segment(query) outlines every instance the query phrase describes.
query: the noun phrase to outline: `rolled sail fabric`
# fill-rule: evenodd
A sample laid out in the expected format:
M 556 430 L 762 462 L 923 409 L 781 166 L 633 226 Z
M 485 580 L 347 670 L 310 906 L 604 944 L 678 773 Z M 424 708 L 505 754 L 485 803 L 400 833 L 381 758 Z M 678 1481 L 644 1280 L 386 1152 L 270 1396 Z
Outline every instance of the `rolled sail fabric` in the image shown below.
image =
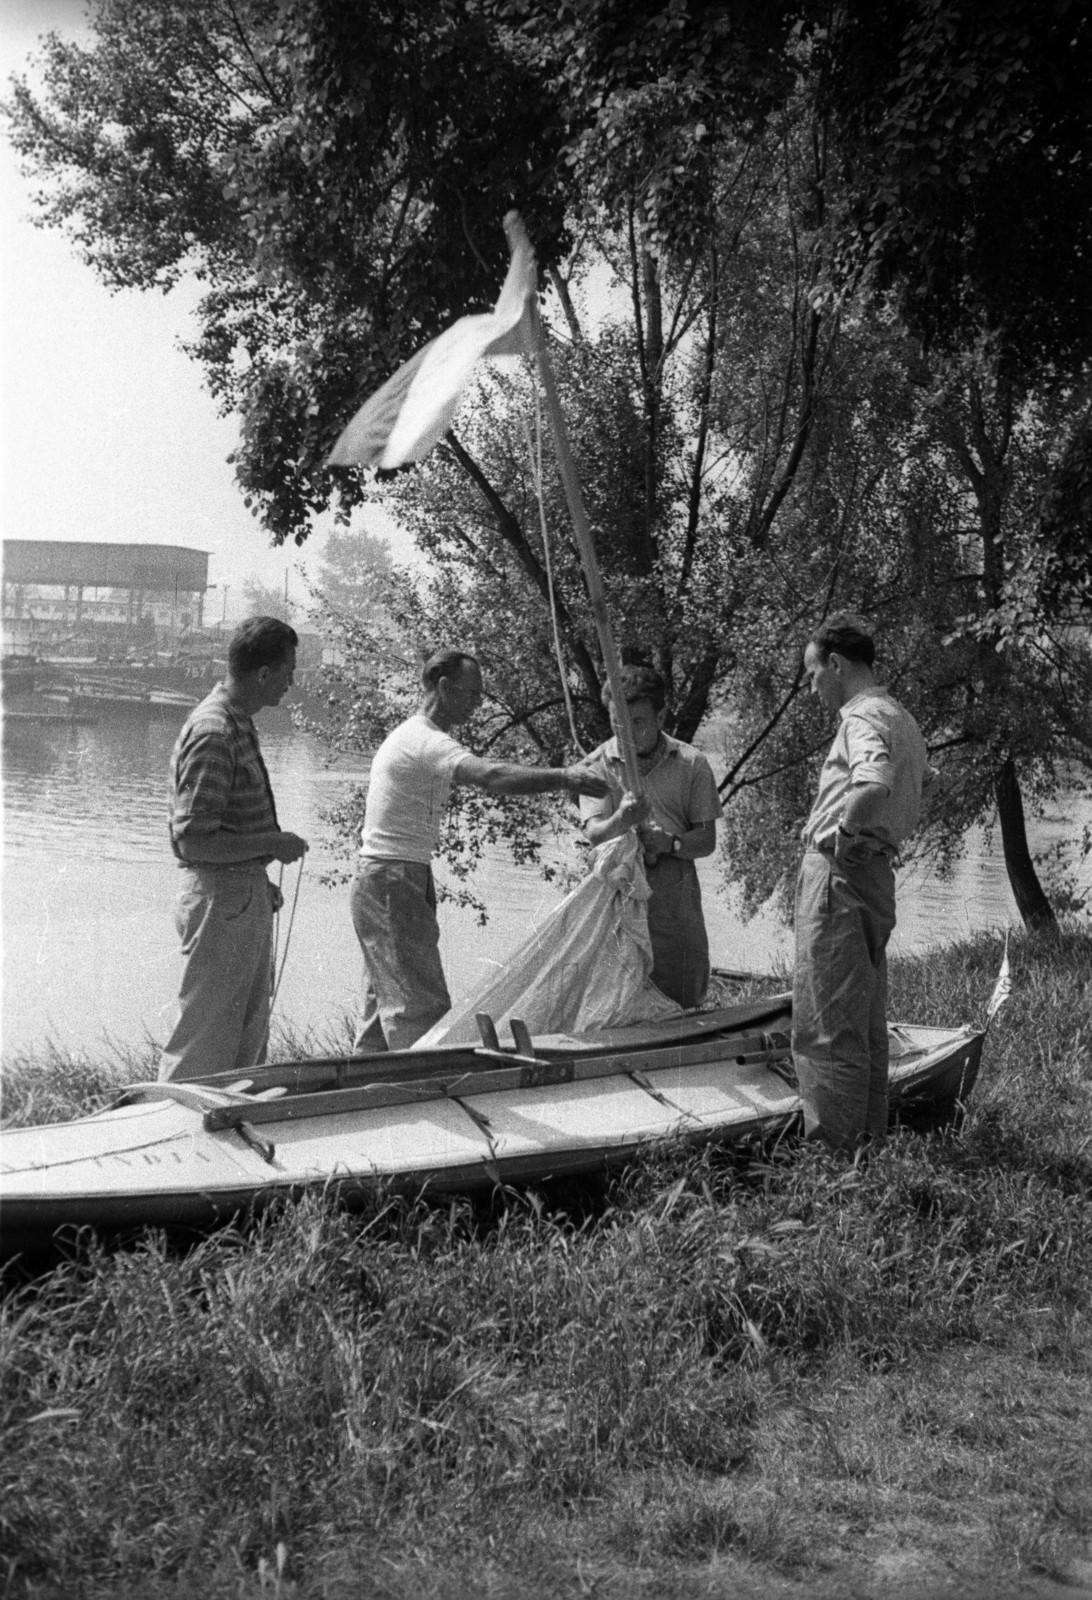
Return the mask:
M 682 1014 L 682 1009 L 651 982 L 653 955 L 647 925 L 648 887 L 635 834 L 631 832 L 598 847 L 591 872 L 542 922 L 520 948 L 472 996 L 441 1019 L 413 1048 L 426 1049 L 445 1044 L 477 1044 L 479 1037 L 475 1014 L 487 1011 L 500 1028 L 515 1016 L 525 1022 L 532 1034 L 555 1033 L 579 1034 L 642 1021 L 651 1022 Z

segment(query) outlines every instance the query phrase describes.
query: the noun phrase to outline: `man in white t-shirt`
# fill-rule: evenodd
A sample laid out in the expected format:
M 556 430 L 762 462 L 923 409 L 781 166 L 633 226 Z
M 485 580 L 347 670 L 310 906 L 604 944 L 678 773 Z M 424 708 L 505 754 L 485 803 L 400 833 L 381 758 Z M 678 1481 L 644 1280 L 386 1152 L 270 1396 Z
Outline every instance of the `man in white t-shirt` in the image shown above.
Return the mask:
M 432 655 L 421 672 L 424 694 L 419 711 L 392 731 L 373 757 L 367 797 L 359 868 L 351 890 L 351 911 L 365 961 L 364 1008 L 353 1048 L 358 1054 L 408 1048 L 448 1012 L 451 1003 L 439 955 L 439 932 L 431 864 L 453 784 L 468 784 L 494 794 L 531 794 L 559 790 L 575 795 L 605 796 L 607 783 L 579 768 L 538 768 L 479 758 L 461 746 L 449 731 L 471 719 L 483 697 L 482 673 L 475 657 L 449 648 Z

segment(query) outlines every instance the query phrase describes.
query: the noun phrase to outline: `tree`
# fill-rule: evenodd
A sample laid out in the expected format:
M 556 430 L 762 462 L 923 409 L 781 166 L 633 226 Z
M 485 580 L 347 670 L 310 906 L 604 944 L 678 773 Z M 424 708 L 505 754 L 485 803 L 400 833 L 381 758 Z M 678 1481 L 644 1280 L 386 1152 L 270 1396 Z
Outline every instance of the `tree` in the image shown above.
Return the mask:
M 1017 666 L 1092 590 L 1080 517 L 1087 516 L 1087 376 L 1092 298 L 1088 275 L 1087 20 L 1078 6 L 1009 0 L 987 10 L 960 0 L 853 0 L 843 7 L 737 0 L 730 6 L 583 0 L 579 8 L 528 6 L 524 0 L 407 0 L 360 10 L 342 0 L 99 1 L 95 47 L 49 44 L 44 95 L 18 87 L 10 112 L 14 143 L 48 185 L 42 217 L 68 229 L 107 282 L 162 286 L 190 266 L 209 283 L 193 348 L 222 404 L 242 417 L 238 480 L 277 541 L 306 537 L 311 516 L 333 498 L 345 515 L 370 491 L 361 473 L 325 471 L 327 448 L 362 395 L 457 314 L 492 301 L 503 265 L 498 219 L 513 202 L 525 212 L 572 345 L 560 363 L 622 635 L 666 672 L 678 731 L 689 736 L 717 704 L 731 710 L 744 747 L 727 784 L 733 795 L 803 788 L 811 728 L 798 696 L 797 638 L 831 603 L 865 596 L 900 620 L 891 637 L 906 661 L 914 640 L 956 631 L 991 684 L 990 628 Z M 395 580 L 391 616 L 410 632 L 384 643 L 395 678 L 441 621 L 495 639 L 507 591 L 525 597 L 536 638 L 548 639 L 547 578 L 512 392 L 496 389 L 488 422 L 462 421 L 447 458 L 390 488 L 441 568 L 431 588 Z M 951 431 L 971 414 L 936 388 L 981 351 L 1014 419 L 1052 407 L 1066 448 L 1026 456 L 1020 510 L 1039 530 L 989 592 L 953 620 L 946 579 L 963 580 L 956 514 L 976 489 Z M 559 545 L 556 606 L 580 738 L 596 732 L 599 672 L 572 555 Z M 538 645 L 525 660 L 504 657 L 506 738 L 551 744 L 567 735 Z M 592 336 L 577 317 L 578 285 L 597 243 L 629 300 L 629 320 Z M 1010 799 L 1024 757 L 976 723 Z M 360 730 L 383 726 L 385 672 L 368 676 Z M 936 527 L 921 522 L 923 483 L 942 460 Z M 996 553 L 979 504 L 976 535 L 989 561 Z M 562 526 L 555 485 L 548 481 L 549 522 Z M 1021 196 L 1021 223 L 1013 239 L 1011 196 Z M 975 701 L 1002 711 L 1001 691 Z M 950 749 L 969 728 L 951 721 Z
M 874 534 L 862 523 L 853 538 L 866 563 L 842 574 L 841 597 L 879 620 L 883 673 L 920 719 L 943 778 L 916 847 L 951 863 L 972 824 L 998 819 L 1013 895 L 1029 928 L 1050 930 L 1056 921 L 1027 846 L 1023 793 L 1038 803 L 1078 786 L 1092 774 L 1092 730 L 1086 710 L 1092 696 L 1092 657 L 1084 632 L 1043 599 L 1043 578 L 1054 557 L 1041 540 L 1036 513 L 1042 484 L 1053 476 L 1059 451 L 1058 396 L 1042 395 L 1014 410 L 1010 391 L 997 381 L 984 352 L 924 369 L 915 348 L 903 341 L 876 352 L 879 408 L 858 413 L 882 470 L 872 487 Z M 803 818 L 808 796 L 807 764 L 819 757 L 829 737 L 806 705 L 792 707 L 764 749 L 761 768 L 740 774 L 728 822 L 729 848 L 737 851 L 748 904 L 755 905 L 788 877 L 787 837 Z M 798 658 L 762 664 L 749 695 L 736 697 L 748 709 L 746 726 L 762 725 L 798 672 Z
M 1092 246 L 1092 149 L 1088 137 L 1092 67 L 1092 15 L 1073 0 L 999 0 L 986 8 L 959 0 L 857 0 L 843 8 L 819 55 L 824 97 L 835 120 L 852 198 L 846 237 L 846 260 L 864 267 L 877 289 L 894 288 L 904 323 L 926 343 L 956 351 L 989 336 L 997 352 L 1000 378 L 1028 384 L 1043 378 L 1085 373 L 1092 345 L 1092 292 L 1086 263 Z
M 496 221 L 513 202 L 524 211 L 547 272 L 564 258 L 567 215 L 589 203 L 618 224 L 629 210 L 651 260 L 694 253 L 713 233 L 725 150 L 781 113 L 804 79 L 817 99 L 825 162 L 835 158 L 848 197 L 837 227 L 840 266 L 830 293 L 860 281 L 897 288 L 905 324 L 928 340 L 999 336 L 1005 364 L 1025 370 L 1082 370 L 1092 341 L 1092 298 L 1084 265 L 1092 242 L 1092 158 L 1086 138 L 1092 21 L 1070 0 L 1008 0 L 986 9 L 961 0 L 855 0 L 844 7 L 737 0 L 729 7 L 587 0 L 577 9 L 528 6 L 524 0 L 407 0 L 361 9 L 342 0 L 140 0 L 97 0 L 93 49 L 50 40 L 43 96 L 17 85 L 9 113 L 12 136 L 31 173 L 50 182 L 42 219 L 67 229 L 108 283 L 163 287 L 191 267 L 210 282 L 195 348 L 225 406 L 244 417 L 239 479 L 277 539 L 306 536 L 308 514 L 330 498 L 324 453 L 356 400 L 449 320 L 492 299 L 504 259 Z M 351 477 L 338 483 L 347 504 L 356 498 Z
M 633 228 L 598 235 L 620 283 L 615 316 L 586 331 L 571 304 L 568 341 L 556 338 L 553 350 L 622 649 L 659 665 L 672 689 L 672 728 L 690 738 L 712 707 L 733 717 L 730 793 L 736 798 L 784 770 L 793 772 L 799 807 L 806 807 L 807 755 L 823 739 L 812 721 L 794 717 L 803 631 L 842 593 L 864 595 L 895 614 L 918 575 L 902 550 L 892 550 L 876 500 L 886 474 L 891 495 L 898 493 L 892 446 L 912 411 L 912 386 L 891 362 L 897 339 L 812 298 L 824 279 L 828 234 L 814 196 L 828 184 L 804 95 L 764 144 L 738 144 L 722 189 L 721 231 L 686 268 L 649 262 Z M 575 735 L 553 657 L 545 544 L 540 533 L 524 425 L 532 413 L 532 393 L 523 379 L 486 381 L 451 442 L 420 468 L 378 488 L 438 573 L 402 612 L 407 634 L 425 647 L 437 617 L 487 664 L 487 683 L 499 685 L 476 733 L 484 745 L 500 737 L 523 740 L 522 753 L 560 760 L 573 739 L 591 744 L 605 733 L 592 631 L 559 486 L 549 472 L 544 487 L 555 602 Z M 779 840 L 763 861 L 783 874 L 795 834 L 777 808 Z M 739 834 L 733 854 L 733 871 L 750 871 L 755 839 Z M 810 748 L 780 737 L 798 724 L 809 729 Z
M 764 64 L 776 49 L 812 83 L 824 139 L 840 174 L 842 199 L 827 295 L 895 314 L 918 343 L 921 363 L 988 361 L 987 383 L 1009 422 L 991 431 L 977 394 L 959 415 L 973 426 L 973 441 L 948 409 L 950 461 L 973 500 L 980 552 L 975 605 L 951 626 L 969 628 L 976 701 L 971 727 L 961 718 L 946 745 L 977 748 L 981 769 L 974 814 L 996 801 L 1011 880 L 1025 920 L 1037 927 L 1054 921 L 1025 844 L 1021 780 L 1041 793 L 1047 767 L 1057 775 L 1074 751 L 1074 693 L 1084 680 L 1084 657 L 1061 644 L 1066 622 L 1092 599 L 1089 480 L 1092 329 L 1092 146 L 1088 139 L 1092 20 L 1081 6 L 1012 0 L 986 8 L 948 0 L 864 0 L 837 8 L 802 6 L 788 38 L 777 38 L 785 13 L 771 6 Z M 638 6 L 626 24 L 606 2 L 584 10 L 590 45 L 568 75 L 599 86 L 599 129 L 618 125 L 620 107 L 651 80 L 679 106 L 674 139 L 660 141 L 668 162 L 687 147 L 709 149 L 724 64 L 716 46 L 750 20 L 745 7 L 721 15 L 719 40 L 704 7 Z M 1024 529 L 1016 536 L 1006 509 L 1012 479 L 1007 458 L 1014 420 L 1028 410 L 1051 410 L 1065 449 L 1039 453 L 1036 477 L 1025 453 L 1019 471 Z M 647 191 L 662 237 L 672 240 L 699 213 L 687 184 L 692 159 L 681 182 L 662 183 L 663 168 L 650 167 Z M 751 81 L 783 97 L 787 84 L 751 57 Z M 650 45 L 655 67 L 642 76 L 637 42 Z M 1015 705 L 1029 708 L 1018 732 Z
M 1064 623 L 1089 597 L 1087 565 L 1073 551 L 1089 547 L 1089 506 L 1064 488 L 1079 481 L 1078 461 L 1089 449 L 1088 387 L 1092 346 L 1092 288 L 1087 267 L 1092 240 L 1092 146 L 1088 140 L 1092 22 L 1085 7 L 1012 0 L 985 9 L 941 0 L 894 2 L 849 8 L 842 38 L 831 45 L 824 79 L 846 152 L 852 199 L 846 256 L 879 292 L 891 291 L 906 325 L 921 341 L 923 358 L 948 371 L 930 400 L 947 460 L 963 481 L 973 506 L 979 579 L 968 612 L 970 660 L 965 662 L 976 702 L 964 735 L 987 755 L 987 791 L 997 805 L 1005 856 L 1018 906 L 1030 927 L 1051 927 L 1055 919 L 1026 847 L 1021 782 L 1040 792 L 1068 757 L 1082 758 L 1079 738 L 1074 746 L 1073 695 L 1086 678 L 1083 659 L 1064 643 Z
M 1092 345 L 1092 295 L 1087 267 L 1092 241 L 1092 149 L 1088 137 L 1092 75 L 1092 15 L 1075 0 L 999 0 L 986 7 L 967 0 L 824 0 L 734 0 L 731 5 L 677 4 L 670 0 L 584 0 L 579 8 L 529 7 L 524 0 L 500 0 L 497 8 L 530 47 L 573 128 L 567 154 L 601 194 L 609 194 L 620 173 L 640 169 L 644 231 L 663 242 L 709 234 L 713 213 L 710 178 L 723 141 L 778 114 L 807 81 L 847 200 L 838 222 L 838 285 L 894 292 L 906 328 L 926 342 L 956 350 L 989 333 L 998 343 L 1007 377 L 1084 372 Z
M 1092 773 L 1092 736 L 1084 710 L 1092 690 L 1092 658 L 1080 640 L 1068 637 L 1067 612 L 1048 591 L 1049 574 L 1056 570 L 1055 552 L 1044 546 L 1038 515 L 1045 485 L 1054 479 L 1068 406 L 1053 392 L 1019 395 L 983 349 L 974 356 L 945 366 L 932 393 L 935 434 L 972 514 L 963 537 L 974 553 L 962 610 L 953 618 L 949 641 L 962 661 L 942 700 L 948 711 L 953 748 L 972 757 L 955 765 L 966 791 L 960 810 L 983 814 L 995 803 L 1009 876 L 1019 910 L 1030 928 L 1050 931 L 1057 922 L 1035 870 L 1026 839 L 1022 786 L 1041 796 L 1055 791 L 1066 765 Z
M 335 527 L 328 534 L 317 576 L 316 589 L 321 602 L 334 617 L 372 620 L 382 605 L 383 589 L 392 572 L 390 549 L 386 539 L 363 530 Z
M 265 615 L 293 624 L 297 617 L 297 608 L 289 603 L 285 592 L 276 586 L 267 584 L 255 575 L 251 575 L 241 584 L 241 595 L 248 615 Z

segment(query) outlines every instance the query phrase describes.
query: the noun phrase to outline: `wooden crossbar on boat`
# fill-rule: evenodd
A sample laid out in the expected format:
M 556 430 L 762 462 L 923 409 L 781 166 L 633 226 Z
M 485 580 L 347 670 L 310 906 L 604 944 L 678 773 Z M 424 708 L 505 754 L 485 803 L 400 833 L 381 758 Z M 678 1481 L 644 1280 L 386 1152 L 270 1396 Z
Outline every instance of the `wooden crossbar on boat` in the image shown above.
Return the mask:
M 649 1050 L 573 1060 L 543 1059 L 529 1062 L 525 1056 L 511 1057 L 512 1066 L 489 1066 L 448 1076 L 440 1074 L 297 1094 L 269 1101 L 242 1101 L 215 1107 L 204 1112 L 204 1125 L 211 1131 L 231 1126 L 242 1117 L 249 1123 L 290 1121 L 339 1113 L 436 1099 L 521 1090 L 722 1061 L 742 1066 L 789 1059 L 788 1040 L 758 1033 L 733 1039 L 728 1050 L 722 1038 Z M 494 1051 L 482 1052 L 495 1061 Z

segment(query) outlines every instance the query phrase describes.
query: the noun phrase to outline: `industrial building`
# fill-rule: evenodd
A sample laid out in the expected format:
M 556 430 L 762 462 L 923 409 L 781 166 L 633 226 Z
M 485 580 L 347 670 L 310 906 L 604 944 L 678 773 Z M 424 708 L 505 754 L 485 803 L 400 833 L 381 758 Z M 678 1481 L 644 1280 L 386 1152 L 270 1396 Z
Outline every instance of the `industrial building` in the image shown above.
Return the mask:
M 57 644 L 71 637 L 152 639 L 160 630 L 173 637 L 203 628 L 209 552 L 176 546 L 68 541 L 3 539 L 2 591 L 3 645 L 5 652 L 29 651 Z

